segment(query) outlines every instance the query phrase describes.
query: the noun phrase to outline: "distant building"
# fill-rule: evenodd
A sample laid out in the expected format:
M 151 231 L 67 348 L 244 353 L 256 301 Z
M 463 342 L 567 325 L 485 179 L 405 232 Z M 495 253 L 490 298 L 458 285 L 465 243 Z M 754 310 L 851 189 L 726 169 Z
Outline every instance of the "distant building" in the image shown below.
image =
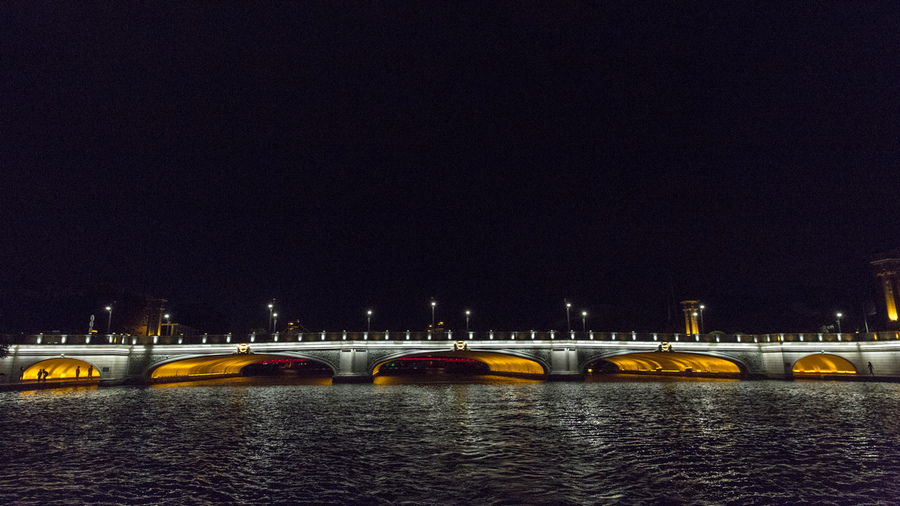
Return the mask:
M 164 309 L 167 301 L 164 299 L 159 299 L 147 298 L 142 320 L 135 332 L 135 335 L 159 335 L 162 327 Z
M 198 329 L 179 323 L 174 322 L 170 323 L 161 323 L 161 335 L 173 335 L 192 336 L 199 335 Z

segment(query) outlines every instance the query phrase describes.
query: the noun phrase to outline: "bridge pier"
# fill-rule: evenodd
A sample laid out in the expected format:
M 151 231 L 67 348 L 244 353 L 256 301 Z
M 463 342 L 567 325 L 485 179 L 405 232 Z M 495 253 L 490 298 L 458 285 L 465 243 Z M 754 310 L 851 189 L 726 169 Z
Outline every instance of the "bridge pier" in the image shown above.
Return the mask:
M 763 353 L 759 353 L 760 357 L 760 371 L 752 371 L 758 373 L 759 377 L 774 379 L 790 380 L 793 378 L 792 369 L 793 362 L 789 357 L 785 357 L 782 347 L 778 347 Z
M 546 380 L 554 381 L 584 381 L 584 376 L 579 368 L 578 349 L 575 347 L 556 348 L 550 351 L 550 361 L 551 369 L 547 374 Z
M 343 348 L 340 352 L 338 369 L 332 379 L 332 383 L 369 383 L 373 382 L 373 378 L 368 369 L 368 350 L 365 348 Z

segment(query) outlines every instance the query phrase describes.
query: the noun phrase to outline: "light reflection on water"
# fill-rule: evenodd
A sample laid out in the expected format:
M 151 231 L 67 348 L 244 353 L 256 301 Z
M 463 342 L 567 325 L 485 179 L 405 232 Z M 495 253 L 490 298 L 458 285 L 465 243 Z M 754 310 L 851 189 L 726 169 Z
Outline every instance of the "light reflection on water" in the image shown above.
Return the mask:
M 0 503 L 162 503 L 489 504 L 820 504 L 894 503 L 900 495 L 900 385 L 878 383 L 742 381 L 612 381 L 576 383 L 549 383 L 494 377 L 454 383 L 412 382 L 408 378 L 384 377 L 375 385 L 328 385 L 328 378 L 305 384 L 279 384 L 270 378 L 241 378 L 147 388 L 86 388 L 0 393 L 0 429 L 4 470 L 0 490 Z
M 616 382 L 716 382 L 729 382 L 740 381 L 739 379 L 722 377 L 683 376 L 673 375 L 663 375 L 650 373 L 648 374 L 603 374 L 585 375 L 584 381 L 591 383 Z
M 19 392 L 21 396 L 44 395 L 66 395 L 79 392 L 99 389 L 96 383 L 91 385 L 56 387 L 45 387 L 33 390 L 24 390 Z
M 477 385 L 504 385 L 541 383 L 540 380 L 518 378 L 514 377 L 496 376 L 490 375 L 470 377 L 449 375 L 417 376 L 375 376 L 373 384 L 380 386 L 407 385 L 452 385 L 456 384 Z
M 322 378 L 301 378 L 286 376 L 261 376 L 249 377 L 236 376 L 232 377 L 206 380 L 186 381 L 153 383 L 150 388 L 174 388 L 197 387 L 222 386 L 265 386 L 288 385 L 331 385 L 332 381 L 330 377 Z

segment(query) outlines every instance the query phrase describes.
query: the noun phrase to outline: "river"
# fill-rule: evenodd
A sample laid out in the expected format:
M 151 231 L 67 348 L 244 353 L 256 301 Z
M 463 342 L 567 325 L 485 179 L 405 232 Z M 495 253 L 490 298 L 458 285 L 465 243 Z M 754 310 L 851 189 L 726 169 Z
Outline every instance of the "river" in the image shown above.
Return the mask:
M 375 384 L 330 385 L 330 380 L 283 381 L 261 378 L 239 378 L 202 383 L 131 387 L 53 389 L 27 392 L 0 392 L 0 504 L 481 504 L 897 504 L 900 498 L 900 385 L 891 383 L 693 380 L 613 381 L 558 383 L 486 377 L 459 383 L 403 378 L 379 378 Z

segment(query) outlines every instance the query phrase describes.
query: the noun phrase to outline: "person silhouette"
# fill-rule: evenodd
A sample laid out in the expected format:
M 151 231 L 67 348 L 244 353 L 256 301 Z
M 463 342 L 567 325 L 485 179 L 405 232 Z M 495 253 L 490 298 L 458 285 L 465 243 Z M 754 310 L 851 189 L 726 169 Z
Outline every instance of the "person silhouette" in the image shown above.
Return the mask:
M 870 375 L 874 375 L 874 373 L 873 364 L 870 362 L 868 362 L 868 368 L 870 372 Z
M 80 366 L 77 366 L 75 372 L 75 376 L 76 382 L 79 378 L 80 374 Z
M 89 366 L 87 374 L 87 376 L 90 380 L 92 378 L 93 368 L 93 366 Z

